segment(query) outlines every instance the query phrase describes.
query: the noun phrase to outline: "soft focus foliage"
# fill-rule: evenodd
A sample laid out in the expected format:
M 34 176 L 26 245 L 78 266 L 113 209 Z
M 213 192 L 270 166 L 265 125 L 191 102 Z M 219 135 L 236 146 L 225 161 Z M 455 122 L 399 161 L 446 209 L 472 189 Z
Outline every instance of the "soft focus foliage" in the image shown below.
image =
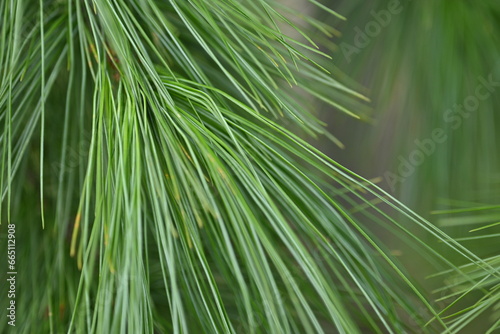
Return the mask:
M 350 73 L 355 73 L 358 80 L 364 84 L 368 96 L 373 97 L 372 112 L 366 119 L 372 122 L 366 126 L 342 124 L 337 128 L 349 128 L 349 136 L 338 133 L 339 138 L 355 147 L 358 152 L 370 152 L 355 166 L 366 176 L 382 176 L 381 186 L 387 189 L 477 254 L 485 258 L 498 271 L 498 257 L 500 253 L 498 231 L 500 192 L 499 130 L 498 106 L 500 102 L 500 2 L 491 0 L 477 2 L 465 1 L 360 1 L 335 1 L 335 9 L 350 19 L 336 27 L 344 33 L 337 41 L 340 47 L 334 58 L 341 67 Z M 453 328 L 462 333 L 475 333 L 498 329 L 499 285 L 498 275 L 489 276 L 465 265 L 467 273 L 481 281 L 480 285 L 473 287 L 448 272 L 438 277 L 445 279 L 448 284 L 437 290 L 436 298 L 449 303 L 447 296 L 473 288 L 469 296 L 453 306 L 455 311 L 466 309 L 465 314 L 458 313 Z M 411 263 L 422 276 L 432 271 Z M 367 159 L 372 159 L 374 164 L 362 163 Z M 434 133 L 440 133 L 439 138 L 435 139 Z

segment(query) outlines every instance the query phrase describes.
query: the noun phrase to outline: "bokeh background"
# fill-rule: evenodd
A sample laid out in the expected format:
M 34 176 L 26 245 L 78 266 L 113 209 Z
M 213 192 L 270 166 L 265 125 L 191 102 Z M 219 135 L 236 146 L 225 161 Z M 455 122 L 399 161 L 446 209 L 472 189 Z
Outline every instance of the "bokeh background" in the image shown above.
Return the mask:
M 339 35 L 332 37 L 338 48 L 333 60 L 339 68 L 356 81 L 357 88 L 371 100 L 362 111 L 364 116 L 361 122 L 329 108 L 321 108 L 321 118 L 328 123 L 328 127 L 345 145 L 344 149 L 325 142 L 320 143 L 324 151 L 355 172 L 372 179 L 394 196 L 482 257 L 498 260 L 500 228 L 497 224 L 500 220 L 500 173 L 498 151 L 499 144 L 500 60 L 500 3 L 496 1 L 371 1 L 348 0 L 330 2 L 332 7 L 348 19 L 335 25 Z M 415 260 L 410 251 L 386 235 L 387 242 L 400 251 L 401 259 L 413 274 L 426 286 L 432 290 L 432 285 L 426 278 L 434 269 Z M 482 333 L 480 321 L 464 329 L 464 333 Z M 499 317 L 494 313 L 489 320 Z

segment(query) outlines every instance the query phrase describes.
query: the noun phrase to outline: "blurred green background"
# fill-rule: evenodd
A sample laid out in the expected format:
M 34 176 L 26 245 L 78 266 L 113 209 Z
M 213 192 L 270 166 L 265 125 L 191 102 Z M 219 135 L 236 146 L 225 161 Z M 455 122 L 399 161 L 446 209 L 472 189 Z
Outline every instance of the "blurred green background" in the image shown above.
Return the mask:
M 498 107 L 500 100 L 500 1 L 372 1 L 348 0 L 331 2 L 333 8 L 348 19 L 334 27 L 340 32 L 334 39 L 338 48 L 333 60 L 339 68 L 357 81 L 359 90 L 371 99 L 362 122 L 342 115 L 327 108 L 322 109 L 322 118 L 329 124 L 329 128 L 347 147 L 343 149 L 322 142 L 322 148 L 338 161 L 357 173 L 377 181 L 383 188 L 482 257 L 497 259 L 500 252 L 499 233 L 500 210 L 499 125 Z M 411 254 L 402 254 L 403 261 L 425 285 L 425 278 L 433 269 L 414 261 Z M 483 329 L 469 326 L 463 332 L 478 333 Z M 498 319 L 498 313 L 494 313 L 489 320 Z M 394 247 L 404 249 L 404 245 Z

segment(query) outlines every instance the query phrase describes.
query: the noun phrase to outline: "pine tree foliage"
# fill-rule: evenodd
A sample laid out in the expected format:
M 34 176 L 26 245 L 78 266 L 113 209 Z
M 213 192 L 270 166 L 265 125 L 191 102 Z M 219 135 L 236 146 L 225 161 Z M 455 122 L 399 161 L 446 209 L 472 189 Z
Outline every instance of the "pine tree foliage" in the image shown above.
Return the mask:
M 296 134 L 325 135 L 337 143 L 311 111 L 311 96 L 351 116 L 365 98 L 345 85 L 346 79 L 329 61 L 329 50 L 319 48 L 307 33 L 310 26 L 330 37 L 334 32 L 328 25 L 273 1 L 199 0 L 74 1 L 70 0 L 1 0 L 0 5 L 1 24 L 0 43 L 0 96 L 2 221 L 16 224 L 18 287 L 16 328 L 18 332 L 135 333 L 388 333 L 443 329 L 447 327 L 433 304 L 368 227 L 360 223 L 360 214 L 414 245 L 421 253 L 468 281 L 474 281 L 392 217 L 403 216 L 422 232 L 441 240 L 479 270 L 492 274 L 492 268 L 375 186 L 328 158 Z M 340 19 L 339 15 L 315 0 L 308 2 Z M 282 32 L 284 26 L 296 30 L 294 38 Z M 373 199 L 385 204 L 384 210 L 373 204 Z M 2 320 L 0 330 L 8 328 Z

